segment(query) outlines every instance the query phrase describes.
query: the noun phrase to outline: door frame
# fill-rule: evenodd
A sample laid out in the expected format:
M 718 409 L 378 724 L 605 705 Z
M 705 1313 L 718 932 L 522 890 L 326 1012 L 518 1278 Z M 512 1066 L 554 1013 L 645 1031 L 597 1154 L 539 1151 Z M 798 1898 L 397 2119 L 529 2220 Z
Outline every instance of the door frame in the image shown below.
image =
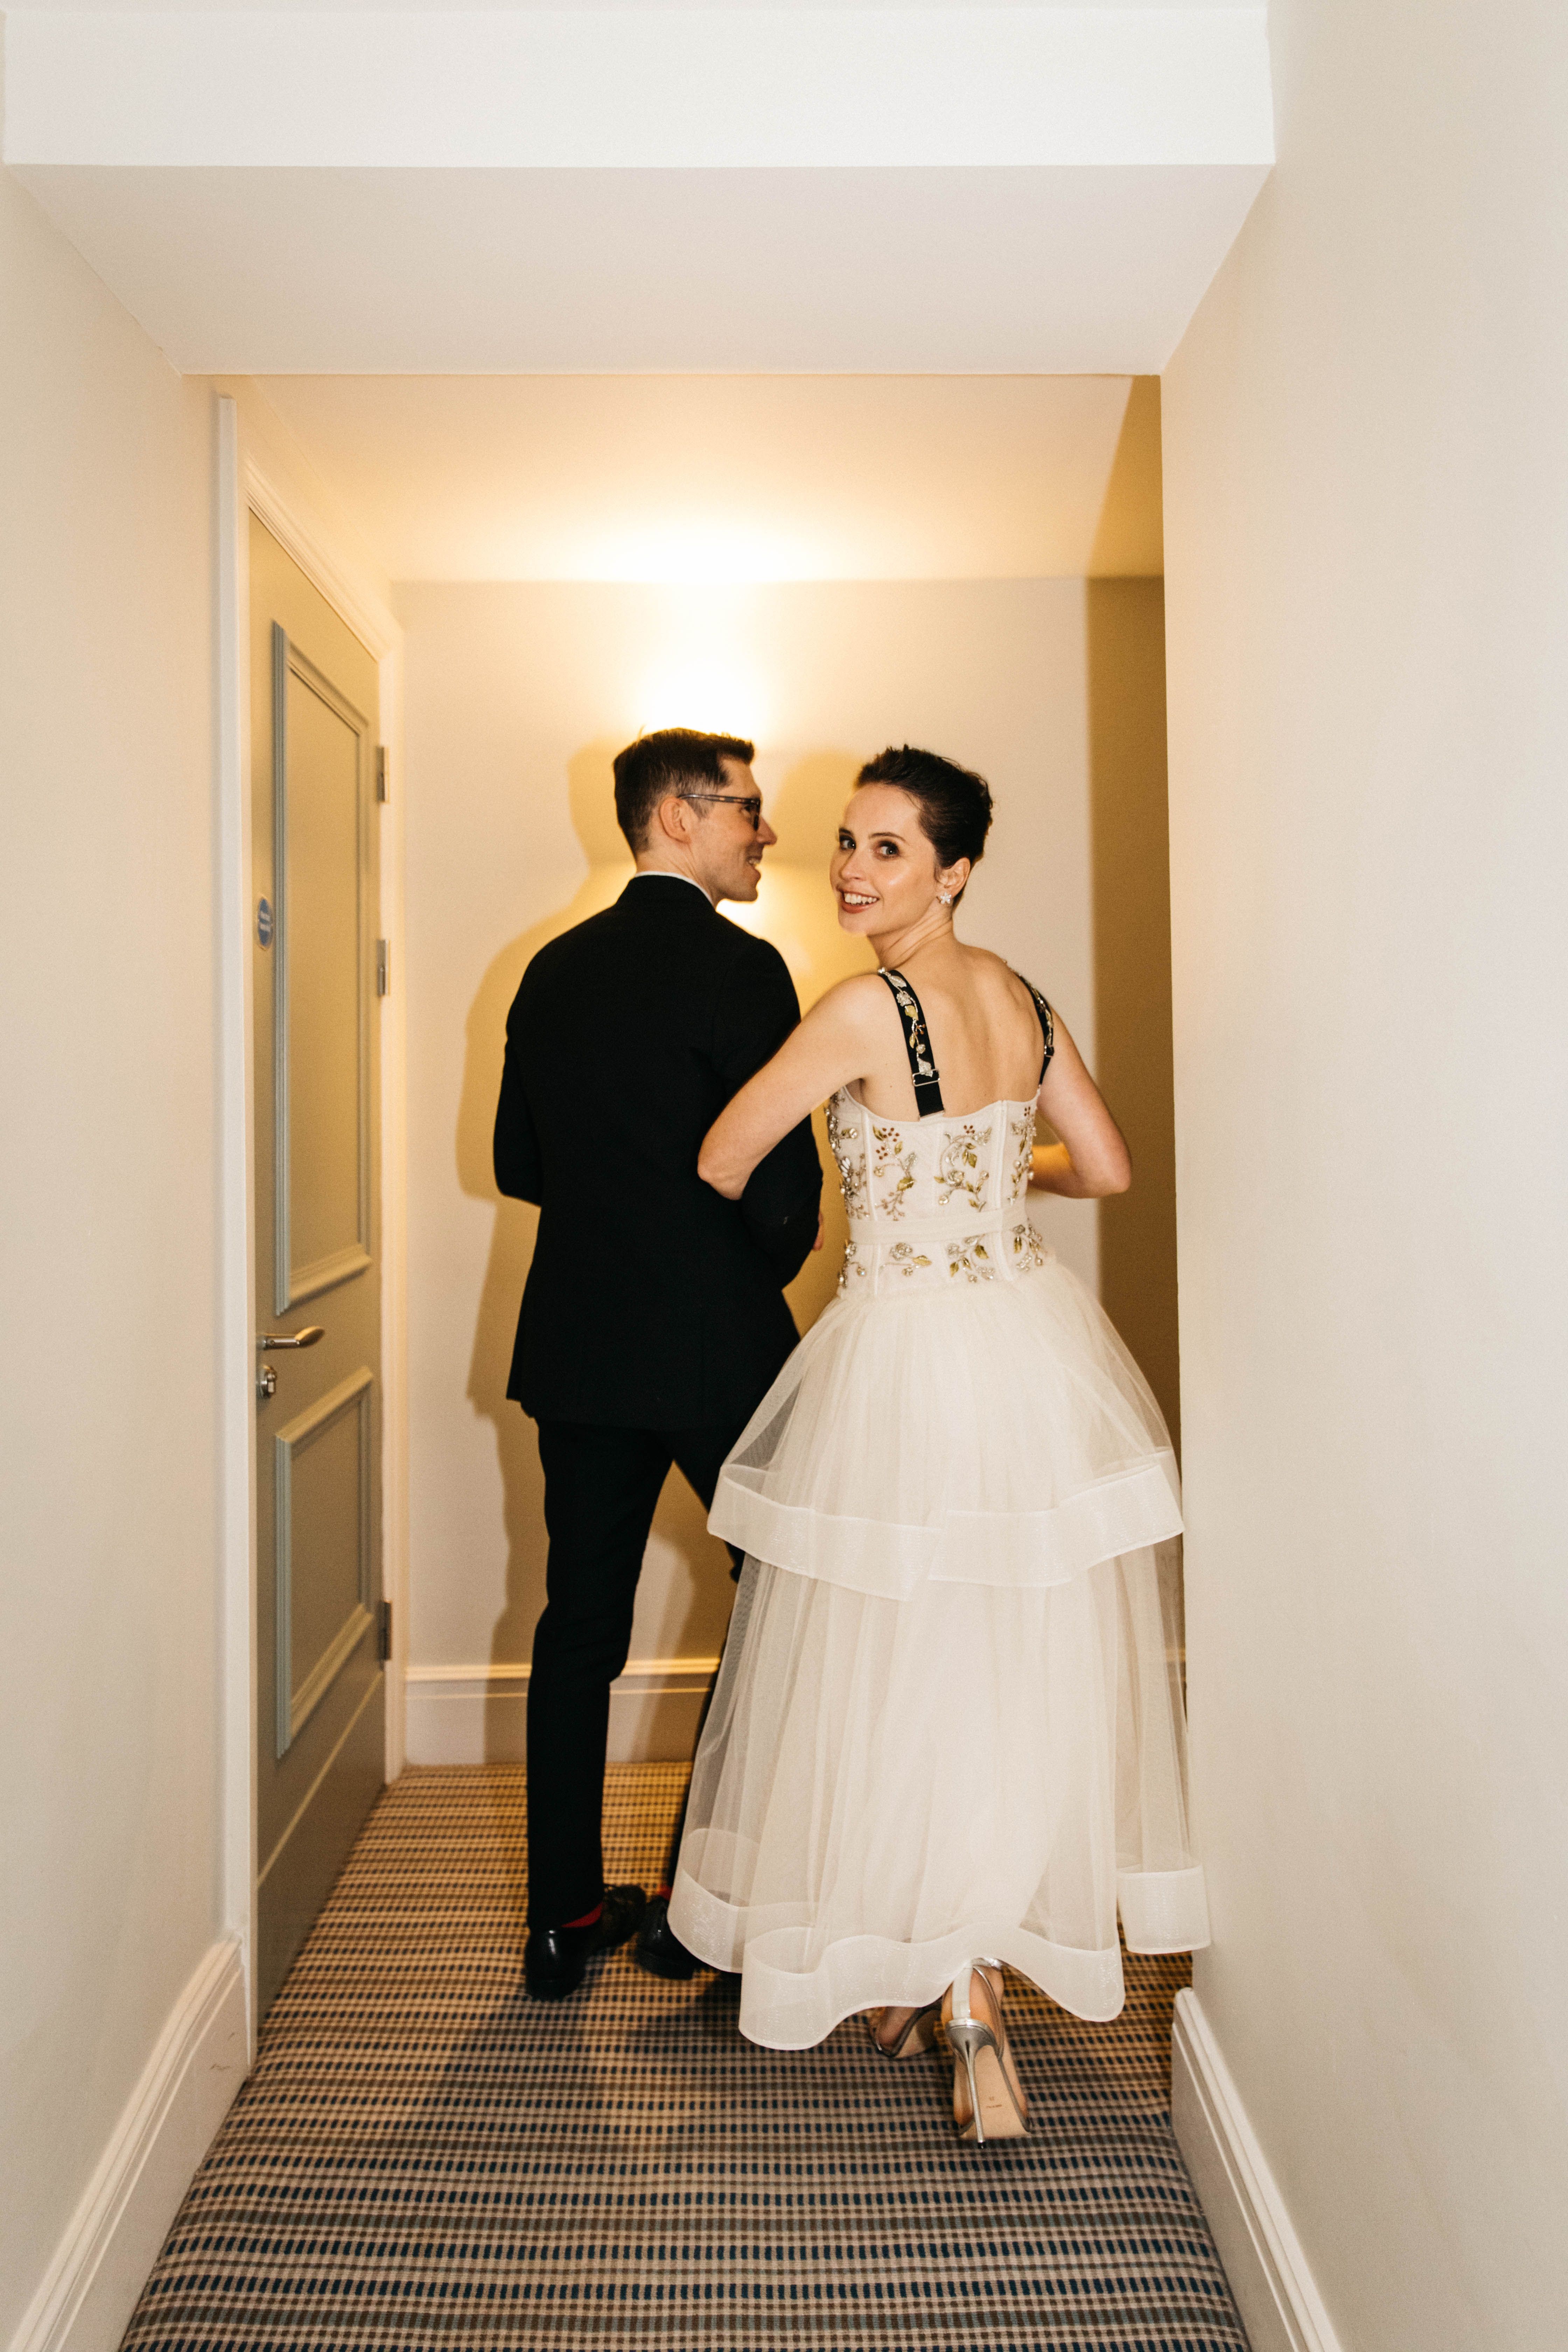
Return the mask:
M 402 730 L 403 632 L 375 583 L 252 428 L 239 397 L 216 396 L 216 508 L 218 713 L 216 856 L 219 912 L 220 1346 L 223 1911 L 226 1927 L 239 1941 L 245 1979 L 248 2061 L 256 2053 L 255 1939 L 258 1865 L 256 1732 L 260 1699 L 257 1663 L 257 1475 L 254 1117 L 248 535 L 254 513 L 377 660 L 380 689 L 379 740 L 386 746 L 391 793 L 381 816 L 379 935 L 389 941 L 390 991 L 380 1002 L 383 1594 L 392 1602 L 393 1652 L 385 1670 L 385 1776 L 394 1780 L 404 1765 L 408 1579 L 406 1248 L 406 1000 L 404 983 L 405 808 Z

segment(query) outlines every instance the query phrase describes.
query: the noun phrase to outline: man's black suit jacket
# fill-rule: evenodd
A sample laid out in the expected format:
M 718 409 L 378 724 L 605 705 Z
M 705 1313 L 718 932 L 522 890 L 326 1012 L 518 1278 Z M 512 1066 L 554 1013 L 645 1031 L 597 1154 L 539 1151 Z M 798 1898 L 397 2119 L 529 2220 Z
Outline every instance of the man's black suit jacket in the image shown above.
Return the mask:
M 744 1421 L 793 1349 L 797 1334 L 781 1290 L 804 1264 L 816 1233 L 822 1175 L 808 1120 L 791 1132 L 756 1170 L 739 1202 L 725 1200 L 697 1176 L 698 1149 L 719 1112 L 797 1024 L 799 1002 L 778 950 L 722 918 L 698 887 L 677 877 L 637 877 L 614 905 L 546 945 L 529 964 L 510 1011 L 494 1145 L 495 1175 L 501 1192 L 540 1204 L 540 1226 L 524 1295 L 508 1391 L 533 1418 L 661 1430 Z

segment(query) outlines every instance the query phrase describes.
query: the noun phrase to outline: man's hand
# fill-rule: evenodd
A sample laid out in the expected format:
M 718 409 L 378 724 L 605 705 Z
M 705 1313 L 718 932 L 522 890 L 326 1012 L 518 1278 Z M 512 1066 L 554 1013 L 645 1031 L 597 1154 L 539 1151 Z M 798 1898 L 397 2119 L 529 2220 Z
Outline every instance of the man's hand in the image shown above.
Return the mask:
M 816 1237 L 811 1246 L 814 1253 L 819 1251 L 823 1248 L 825 1229 L 823 1213 L 819 1210 L 819 1214 Z

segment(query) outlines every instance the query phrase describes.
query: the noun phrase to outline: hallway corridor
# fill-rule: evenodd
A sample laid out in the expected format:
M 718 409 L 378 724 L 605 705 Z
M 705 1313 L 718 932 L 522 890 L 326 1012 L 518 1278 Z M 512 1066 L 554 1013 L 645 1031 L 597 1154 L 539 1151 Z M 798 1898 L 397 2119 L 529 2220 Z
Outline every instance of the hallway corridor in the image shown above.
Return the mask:
M 125 2338 L 127 2352 L 206 2347 L 653 2344 L 676 2347 L 1095 2347 L 1152 2352 L 1246 2352 L 1246 2338 L 1168 2124 L 1170 2011 L 1186 1960 L 1131 1960 L 1127 2007 L 1111 2027 L 1083 2026 L 1013 1980 L 1014 2032 L 1036 2125 L 1028 2142 L 982 2153 L 958 2146 L 942 2118 L 947 2074 L 938 2056 L 894 2067 L 876 2059 L 858 2020 L 808 2053 L 771 2053 L 739 2040 L 734 1988 L 703 1975 L 689 1986 L 657 1982 L 614 1955 L 584 1997 L 557 2008 L 528 2002 L 520 1993 L 524 1803 L 519 1768 L 411 1769 L 384 1794 L 267 2023 L 258 2063 L 188 2193 Z M 612 1768 L 605 1827 L 609 1873 L 652 1884 L 685 1776 L 683 1766 Z

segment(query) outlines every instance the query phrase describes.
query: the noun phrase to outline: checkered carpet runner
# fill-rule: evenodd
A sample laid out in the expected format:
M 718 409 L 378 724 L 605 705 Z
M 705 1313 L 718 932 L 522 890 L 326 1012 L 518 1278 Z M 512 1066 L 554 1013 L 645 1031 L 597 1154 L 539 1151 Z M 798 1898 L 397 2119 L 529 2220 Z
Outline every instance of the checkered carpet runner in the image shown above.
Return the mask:
M 876 2056 L 858 2020 L 804 2054 L 758 2051 L 736 2034 L 736 1989 L 705 1975 L 684 1986 L 650 1979 L 618 1953 L 566 2004 L 531 2004 L 521 1993 L 523 1774 L 502 1767 L 410 1770 L 384 1796 L 267 2023 L 258 2063 L 192 2186 L 125 2337 L 129 2347 L 655 2345 L 673 2347 L 1087 2347 L 1178 2352 L 1245 2352 L 1246 2338 L 1169 2127 L 1170 2007 L 1186 1962 L 1131 1959 L 1126 2011 L 1112 2026 L 1084 2026 L 1012 1979 L 1008 2012 L 1035 2125 L 1028 2140 L 979 2150 L 959 2145 L 949 2122 L 950 2072 L 940 2053 L 893 2066 Z M 661 1764 L 611 1770 L 606 1856 L 612 1875 L 653 1884 L 686 1769 Z

